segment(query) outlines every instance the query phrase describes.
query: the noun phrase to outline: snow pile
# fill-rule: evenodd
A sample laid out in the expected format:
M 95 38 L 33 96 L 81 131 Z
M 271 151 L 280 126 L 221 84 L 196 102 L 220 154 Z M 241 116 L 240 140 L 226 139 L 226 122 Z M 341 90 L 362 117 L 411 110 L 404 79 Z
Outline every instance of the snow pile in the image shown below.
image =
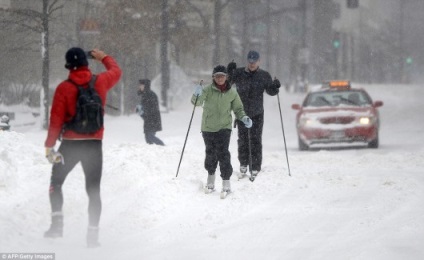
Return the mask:
M 40 148 L 26 142 L 23 134 L 12 131 L 0 131 L 0 173 L 0 190 L 15 192 L 18 187 L 18 183 L 22 181 L 28 181 L 28 177 L 27 174 L 35 174 L 40 171 L 37 167 L 40 165 L 39 161 L 44 160 L 40 153 Z

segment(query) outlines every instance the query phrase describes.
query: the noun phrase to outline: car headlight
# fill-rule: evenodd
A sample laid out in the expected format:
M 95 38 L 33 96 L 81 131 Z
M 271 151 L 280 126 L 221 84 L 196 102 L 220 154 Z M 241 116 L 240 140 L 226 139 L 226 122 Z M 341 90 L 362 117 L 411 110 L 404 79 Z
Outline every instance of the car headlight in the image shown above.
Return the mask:
M 360 117 L 359 119 L 359 123 L 362 125 L 368 125 L 374 123 L 375 119 L 374 117 Z
M 306 127 L 311 125 L 313 124 L 313 120 L 309 118 L 303 117 L 305 118 L 301 118 L 299 122 L 300 126 L 305 127 L 306 125 Z

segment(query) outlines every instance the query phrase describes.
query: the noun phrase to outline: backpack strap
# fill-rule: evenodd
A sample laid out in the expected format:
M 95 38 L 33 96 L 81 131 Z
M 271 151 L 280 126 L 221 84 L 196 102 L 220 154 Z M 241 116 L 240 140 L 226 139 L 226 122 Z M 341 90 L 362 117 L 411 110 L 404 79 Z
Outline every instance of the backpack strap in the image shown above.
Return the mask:
M 89 88 L 95 89 L 94 88 L 97 77 L 95 74 L 92 74 L 91 78 L 88 84 Z

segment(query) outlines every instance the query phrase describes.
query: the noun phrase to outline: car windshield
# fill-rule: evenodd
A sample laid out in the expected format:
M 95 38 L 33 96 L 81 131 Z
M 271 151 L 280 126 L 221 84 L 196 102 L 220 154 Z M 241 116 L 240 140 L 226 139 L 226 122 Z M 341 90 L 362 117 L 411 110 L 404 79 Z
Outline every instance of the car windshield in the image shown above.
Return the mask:
M 310 93 L 304 102 L 303 107 L 310 107 L 337 106 L 341 105 L 354 106 L 359 106 L 370 105 L 372 101 L 370 99 L 365 93 L 361 91 L 356 91 L 349 90 L 345 91 L 336 91 L 314 92 Z

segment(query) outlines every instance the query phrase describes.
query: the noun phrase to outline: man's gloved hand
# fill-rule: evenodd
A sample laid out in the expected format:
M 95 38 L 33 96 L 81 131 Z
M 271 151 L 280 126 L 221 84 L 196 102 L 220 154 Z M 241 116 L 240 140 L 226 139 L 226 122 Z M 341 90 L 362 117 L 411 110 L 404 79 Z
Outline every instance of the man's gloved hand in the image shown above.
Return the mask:
M 195 88 L 193 92 L 193 95 L 198 96 L 202 95 L 202 91 L 203 89 L 201 85 L 197 85 L 196 87 L 195 85 Z
M 144 110 L 142 105 L 140 104 L 136 106 L 136 113 L 141 117 L 143 117 L 144 113 Z
M 252 120 L 247 116 L 244 116 L 241 120 L 244 124 L 246 128 L 251 128 L 253 124 Z
M 45 148 L 46 156 L 47 160 L 51 163 L 53 164 L 57 163 L 61 163 L 64 164 L 64 160 L 62 154 L 58 152 L 55 151 L 53 147 L 47 147 Z
M 281 87 L 281 84 L 279 80 L 275 78 L 273 81 L 272 86 L 273 84 L 274 88 L 278 88 L 277 89 Z
M 232 75 L 232 74 L 237 67 L 237 64 L 233 61 L 231 62 L 227 65 L 227 70 L 230 75 Z

